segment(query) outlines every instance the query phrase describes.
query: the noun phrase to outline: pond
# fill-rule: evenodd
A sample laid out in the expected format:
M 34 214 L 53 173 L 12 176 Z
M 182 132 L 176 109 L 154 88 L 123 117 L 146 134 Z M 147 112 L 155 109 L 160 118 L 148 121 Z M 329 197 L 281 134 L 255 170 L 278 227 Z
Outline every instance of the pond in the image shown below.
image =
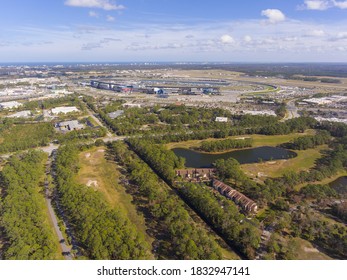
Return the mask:
M 204 168 L 211 167 L 214 162 L 219 159 L 223 159 L 234 158 L 241 164 L 254 163 L 262 161 L 276 160 L 283 159 L 287 159 L 292 158 L 298 155 L 294 152 L 282 148 L 263 146 L 265 147 L 260 147 L 248 149 L 238 150 L 235 151 L 217 154 L 205 153 L 188 149 L 180 148 L 176 148 L 172 151 L 178 156 L 182 157 L 186 159 L 186 167 L 197 168 Z
M 347 195 L 347 176 L 343 176 L 345 177 L 341 177 L 330 183 L 329 186 L 335 190 L 338 193 L 342 195 Z

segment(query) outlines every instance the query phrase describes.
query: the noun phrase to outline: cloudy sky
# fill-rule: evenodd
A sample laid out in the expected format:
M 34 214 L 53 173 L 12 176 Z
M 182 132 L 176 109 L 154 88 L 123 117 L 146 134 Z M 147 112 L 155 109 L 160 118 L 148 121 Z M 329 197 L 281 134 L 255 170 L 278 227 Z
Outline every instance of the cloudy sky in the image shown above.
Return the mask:
M 347 0 L 184 0 L 16 0 L 2 0 L 0 14 L 0 62 L 118 62 L 143 61 L 258 62 L 347 62 Z

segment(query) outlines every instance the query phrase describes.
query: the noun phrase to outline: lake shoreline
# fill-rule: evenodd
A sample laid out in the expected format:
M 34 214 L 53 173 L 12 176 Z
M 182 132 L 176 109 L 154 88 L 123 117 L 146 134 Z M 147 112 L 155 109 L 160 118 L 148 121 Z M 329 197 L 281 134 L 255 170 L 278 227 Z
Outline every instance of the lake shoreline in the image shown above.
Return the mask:
M 204 152 L 195 150 L 196 149 L 176 148 L 171 150 L 178 156 L 185 158 L 186 162 L 186 167 L 195 168 L 205 168 L 212 167 L 212 165 L 217 159 L 221 159 L 234 158 L 241 164 L 257 163 L 259 162 L 276 160 L 287 159 L 293 158 L 297 156 L 297 153 L 283 148 L 267 146 L 260 147 L 239 149 L 234 149 L 230 151 L 218 153 L 215 152 L 211 153 Z

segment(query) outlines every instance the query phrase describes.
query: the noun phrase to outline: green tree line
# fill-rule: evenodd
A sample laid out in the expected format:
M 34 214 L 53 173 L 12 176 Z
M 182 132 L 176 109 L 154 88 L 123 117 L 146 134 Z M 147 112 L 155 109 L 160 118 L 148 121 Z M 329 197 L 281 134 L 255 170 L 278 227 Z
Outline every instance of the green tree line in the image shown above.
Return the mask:
M 53 125 L 50 123 L 41 123 L 37 124 L 22 124 L 14 125 L 16 124 L 7 125 L 2 129 L 0 139 L 2 138 L 2 142 L 0 142 L 0 153 L 5 153 L 18 151 L 41 146 L 45 146 L 49 144 L 49 143 L 55 135 Z M 0 130 L 2 125 L 0 123 Z
M 159 247 L 158 251 L 167 258 L 174 259 L 221 259 L 221 252 L 217 244 L 212 237 L 207 234 L 205 230 L 199 227 L 190 216 L 179 197 L 173 193 L 165 183 L 161 181 L 149 167 L 133 153 L 127 149 L 125 144 L 118 142 L 114 142 L 110 147 L 112 155 L 119 164 L 124 165 L 127 169 L 131 179 L 138 187 L 140 193 L 146 201 L 147 208 L 153 220 L 156 221 L 156 229 L 160 230 Z
M 327 144 L 331 140 L 331 136 L 329 132 L 324 130 L 323 131 L 319 131 L 316 135 L 312 135 L 304 136 L 296 138 L 290 142 L 280 145 L 282 146 L 289 149 L 298 150 L 305 150 L 314 148 L 320 145 Z
M 258 228 L 247 221 L 244 215 L 240 214 L 239 210 L 235 204 L 229 200 L 218 194 L 213 194 L 212 190 L 209 190 L 208 187 L 190 183 L 184 183 L 179 189 L 182 194 L 207 221 L 223 236 L 225 240 L 249 259 L 254 259 L 255 257 L 256 250 L 259 246 L 260 242 L 260 231 Z
M 58 250 L 52 230 L 47 220 L 46 207 L 42 192 L 43 192 L 42 181 L 44 174 L 44 166 L 43 161 L 46 157 L 40 152 L 32 151 L 25 154 L 11 157 L 1 172 L 0 184 L 3 196 L 0 202 L 0 226 L 3 230 L 5 243 L 3 257 L 10 260 L 39 260 L 54 259 Z
M 75 146 L 70 145 L 59 148 L 56 160 L 56 180 L 59 204 L 61 206 L 76 239 L 84 255 L 91 259 L 146 259 L 147 244 L 142 236 L 138 234 L 134 225 L 133 226 L 123 213 L 116 209 L 112 209 L 107 203 L 101 194 L 86 186 L 76 183 L 74 177 L 78 169 L 78 150 Z
M 206 152 L 221 152 L 232 149 L 236 149 L 243 148 L 252 147 L 253 140 L 251 138 L 248 138 L 244 139 L 228 139 L 217 141 L 204 141 L 201 143 L 200 150 Z

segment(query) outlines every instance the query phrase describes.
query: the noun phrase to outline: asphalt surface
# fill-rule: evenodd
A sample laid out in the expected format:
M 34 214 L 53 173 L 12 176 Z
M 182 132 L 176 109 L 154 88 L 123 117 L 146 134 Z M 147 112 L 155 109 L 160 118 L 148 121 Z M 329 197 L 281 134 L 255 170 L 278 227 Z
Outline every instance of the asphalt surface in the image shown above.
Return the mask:
M 60 246 L 64 257 L 68 260 L 72 260 L 71 250 L 70 246 L 67 245 L 61 230 L 60 229 L 58 224 L 58 220 L 54 210 L 52 206 L 51 192 L 49 188 L 49 184 L 48 179 L 46 176 L 45 185 L 45 197 L 46 203 L 48 210 L 49 216 L 53 226 L 55 232 L 58 237 Z M 46 171 L 46 175 L 50 174 L 51 169 L 51 165 L 52 163 L 50 157 L 47 162 Z
M 290 119 L 300 117 L 300 115 L 298 113 L 298 109 L 295 104 L 295 100 L 290 100 L 287 104 L 287 108 L 288 114 L 285 119 Z

